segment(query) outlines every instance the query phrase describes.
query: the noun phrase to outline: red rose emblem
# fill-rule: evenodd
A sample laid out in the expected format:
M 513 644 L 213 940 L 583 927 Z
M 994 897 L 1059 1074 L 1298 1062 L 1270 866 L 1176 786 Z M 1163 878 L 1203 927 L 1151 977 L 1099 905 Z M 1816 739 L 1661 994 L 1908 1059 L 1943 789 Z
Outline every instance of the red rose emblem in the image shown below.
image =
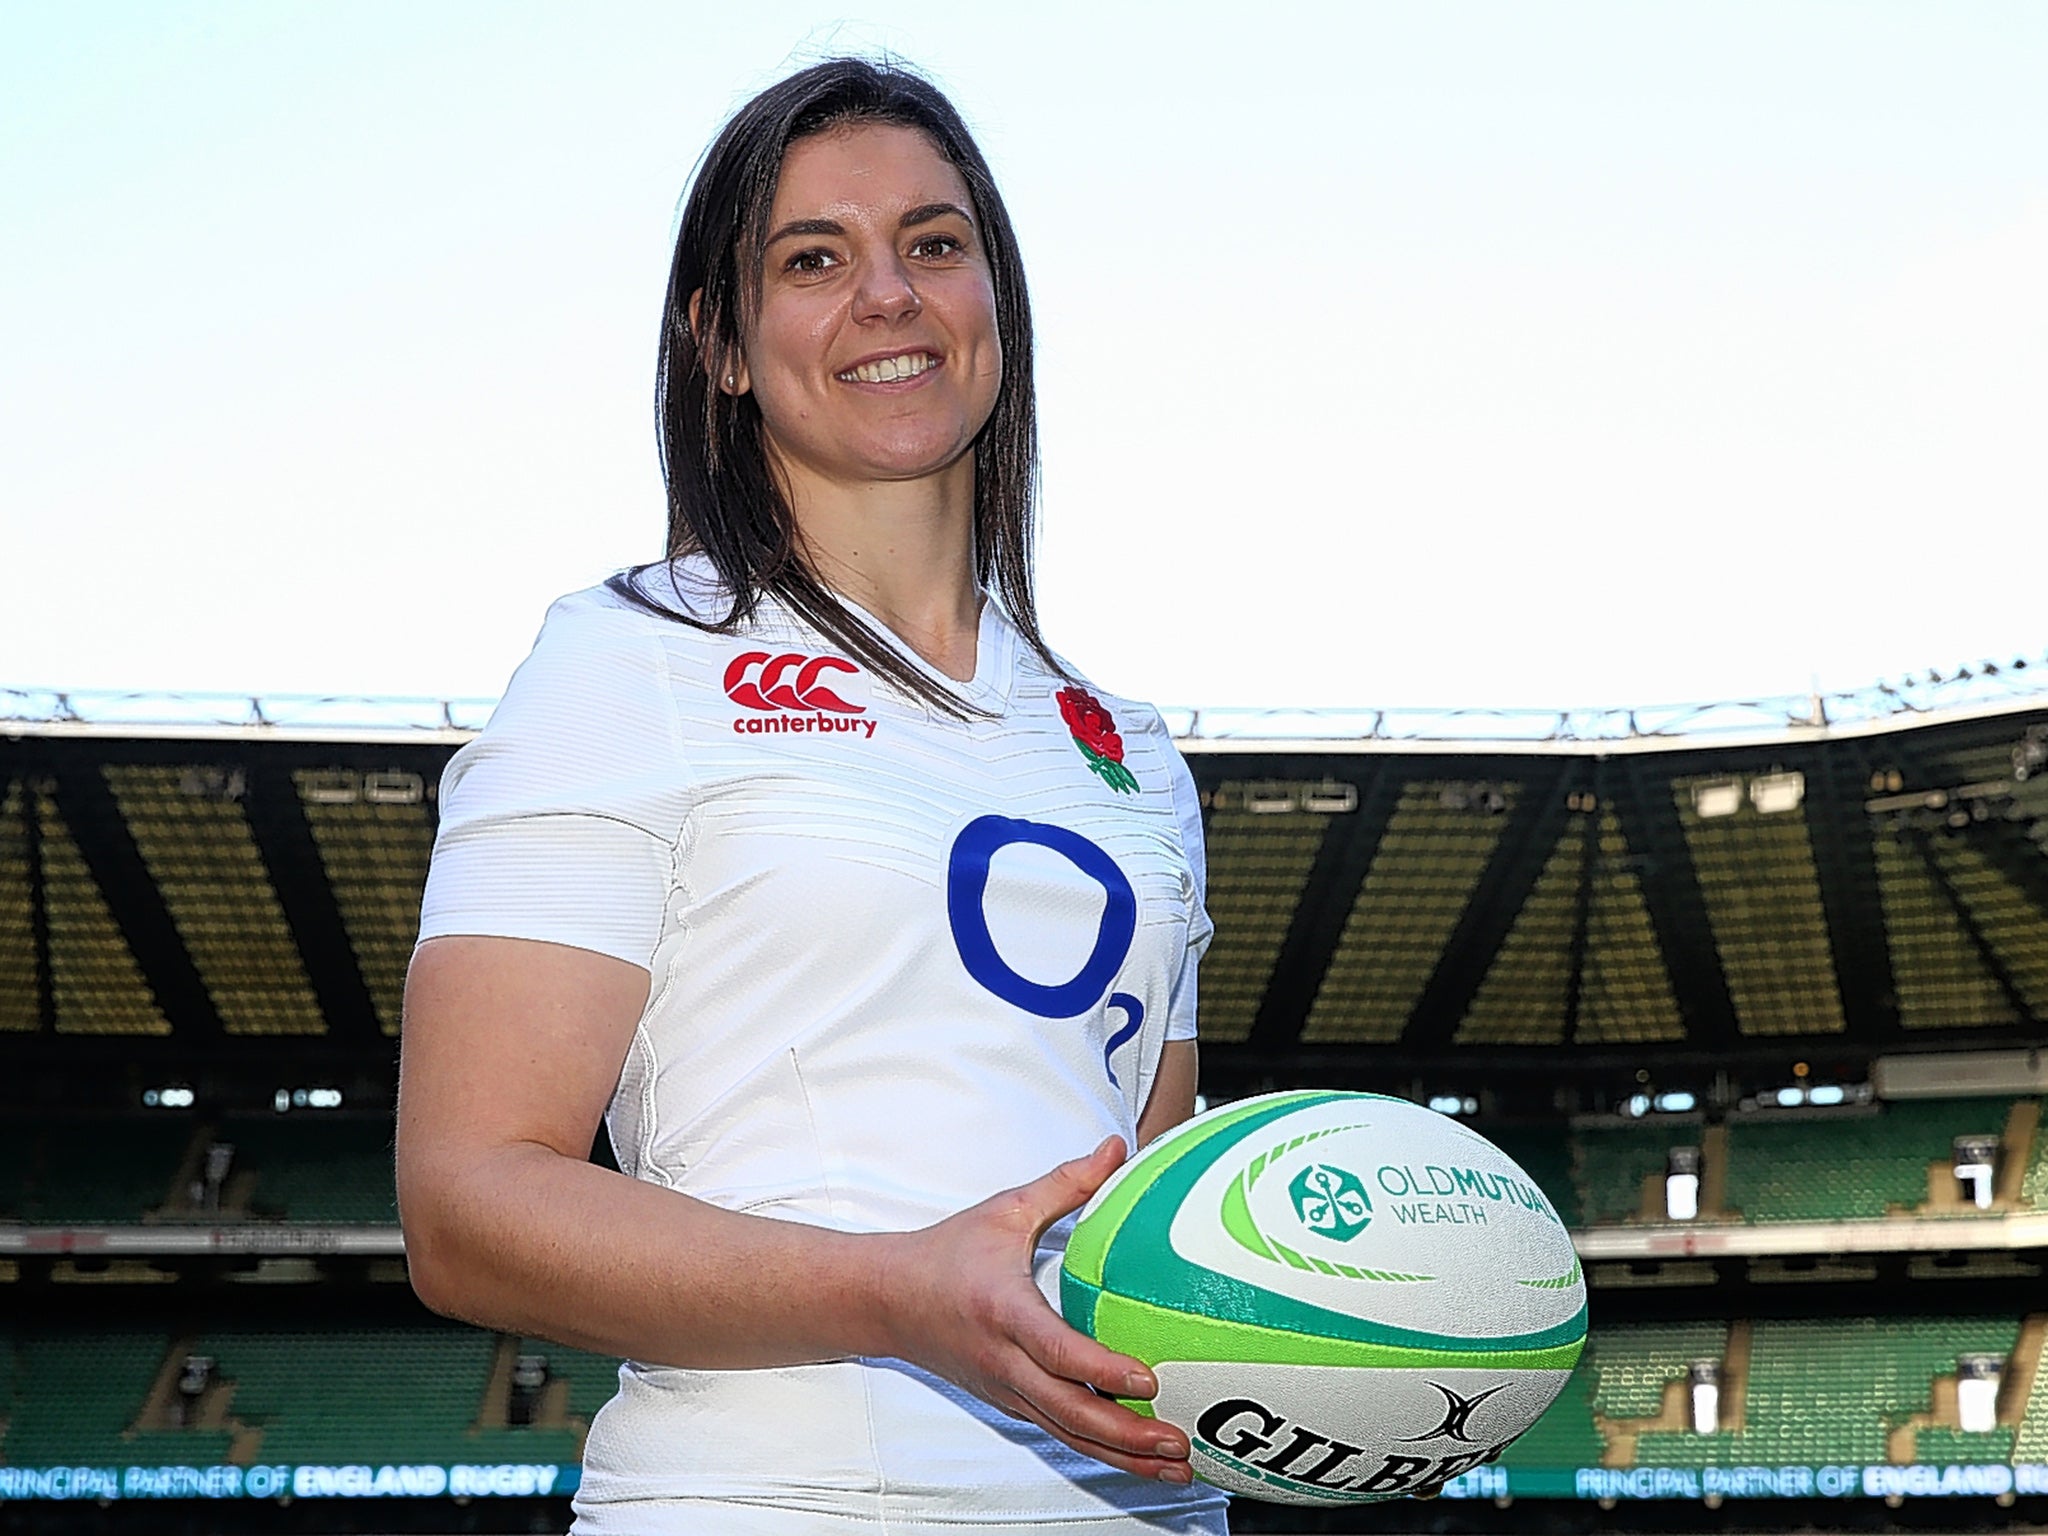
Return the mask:
M 1078 688 L 1067 688 L 1057 695 L 1063 718 L 1071 733 L 1087 750 L 1116 762 L 1123 761 L 1123 746 L 1112 716 L 1090 693 Z
M 1135 793 L 1138 787 L 1135 777 L 1123 764 L 1123 744 L 1111 713 L 1091 694 L 1078 686 L 1060 690 L 1057 699 L 1064 723 L 1091 770 L 1119 793 Z

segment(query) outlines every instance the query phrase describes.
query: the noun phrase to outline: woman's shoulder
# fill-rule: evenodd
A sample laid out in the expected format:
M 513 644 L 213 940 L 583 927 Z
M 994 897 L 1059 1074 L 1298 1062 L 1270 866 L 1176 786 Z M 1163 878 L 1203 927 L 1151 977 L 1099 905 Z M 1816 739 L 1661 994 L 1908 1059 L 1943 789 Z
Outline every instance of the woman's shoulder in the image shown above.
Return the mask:
M 1076 710 L 1098 709 L 1112 718 L 1120 732 L 1154 735 L 1170 744 L 1172 735 L 1159 708 L 1144 699 L 1109 688 L 1075 664 L 1064 653 L 1051 652 L 1051 666 L 1044 657 L 1036 655 L 1019 630 L 1017 647 L 1020 663 L 1032 680 L 1052 693 L 1071 724 Z
M 594 584 L 558 597 L 548 609 L 545 623 L 571 625 L 590 622 L 621 627 L 634 623 L 654 633 L 666 626 L 681 623 L 688 626 L 722 623 L 731 607 L 723 585 L 709 561 L 700 555 L 686 557 L 627 567 Z
M 548 607 L 534 645 L 534 656 L 561 665 L 603 665 L 622 651 L 675 654 L 725 638 L 732 607 L 708 561 L 696 557 L 625 568 L 602 581 L 556 598 Z

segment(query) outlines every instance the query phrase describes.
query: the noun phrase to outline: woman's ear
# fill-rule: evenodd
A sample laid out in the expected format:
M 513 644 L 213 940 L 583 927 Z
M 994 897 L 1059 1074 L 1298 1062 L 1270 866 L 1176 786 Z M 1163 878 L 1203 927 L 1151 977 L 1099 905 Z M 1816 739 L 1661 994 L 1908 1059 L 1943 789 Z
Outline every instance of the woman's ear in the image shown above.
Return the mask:
M 690 335 L 700 347 L 705 367 L 715 387 L 736 398 L 748 391 L 751 385 L 743 354 L 735 354 L 722 359 L 714 354 L 702 336 L 699 322 L 703 292 L 701 288 L 692 293 L 688 303 Z

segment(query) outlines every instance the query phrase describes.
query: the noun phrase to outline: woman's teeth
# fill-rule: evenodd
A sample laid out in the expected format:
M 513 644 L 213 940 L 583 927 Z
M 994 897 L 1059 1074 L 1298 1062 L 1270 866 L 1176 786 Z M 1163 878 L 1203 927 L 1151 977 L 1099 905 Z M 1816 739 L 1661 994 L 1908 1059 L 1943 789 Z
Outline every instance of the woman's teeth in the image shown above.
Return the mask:
M 886 383 L 917 376 L 936 365 L 937 359 L 927 353 L 917 351 L 862 364 L 837 375 L 843 381 L 857 381 L 871 383 Z

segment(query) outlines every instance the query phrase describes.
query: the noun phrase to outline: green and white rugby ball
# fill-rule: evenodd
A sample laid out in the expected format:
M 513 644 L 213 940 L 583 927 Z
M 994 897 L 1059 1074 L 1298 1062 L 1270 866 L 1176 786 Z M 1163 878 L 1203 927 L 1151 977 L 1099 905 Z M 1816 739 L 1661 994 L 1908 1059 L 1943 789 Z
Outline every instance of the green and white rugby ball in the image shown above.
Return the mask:
M 1069 1323 L 1152 1367 L 1160 1383 L 1156 1401 L 1129 1403 L 1187 1432 L 1197 1475 L 1227 1490 L 1285 1503 L 1338 1505 L 1434 1491 L 1460 1473 L 1497 1457 L 1557 1396 L 1582 1351 L 1587 1326 L 1586 1287 L 1569 1234 L 1548 1198 L 1512 1160 L 1472 1128 L 1406 1101 L 1364 1093 L 1302 1091 L 1267 1095 L 1217 1108 L 1174 1129 L 1121 1168 L 1082 1210 L 1060 1270 L 1060 1306 Z

